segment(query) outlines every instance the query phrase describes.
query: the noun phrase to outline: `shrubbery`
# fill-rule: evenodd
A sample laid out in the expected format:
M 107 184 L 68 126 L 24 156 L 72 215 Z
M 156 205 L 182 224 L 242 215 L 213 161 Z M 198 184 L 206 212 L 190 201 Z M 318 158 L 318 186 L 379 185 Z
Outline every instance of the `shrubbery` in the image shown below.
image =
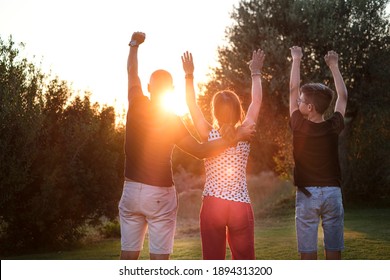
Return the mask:
M 19 56 L 19 52 L 11 38 L 6 43 L 0 39 L 0 205 L 0 244 L 1 254 L 63 248 L 82 238 L 85 224 L 96 224 L 103 215 L 112 218 L 117 216 L 117 204 L 121 194 L 123 175 L 123 128 L 115 126 L 115 110 L 111 107 L 101 107 L 97 104 L 91 104 L 88 95 L 83 97 L 75 96 L 66 83 L 55 78 L 51 79 L 35 66 Z

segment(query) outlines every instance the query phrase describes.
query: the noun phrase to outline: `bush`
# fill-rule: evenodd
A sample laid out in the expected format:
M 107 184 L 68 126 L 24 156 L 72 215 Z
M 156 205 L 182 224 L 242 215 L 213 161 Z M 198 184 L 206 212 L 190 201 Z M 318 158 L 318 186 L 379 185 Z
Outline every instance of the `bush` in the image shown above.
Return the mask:
M 199 217 L 200 210 L 202 199 L 202 190 L 196 189 L 192 190 L 188 190 L 179 194 L 179 200 L 178 219 L 181 220 L 185 220 L 198 219 Z
M 252 203 L 254 211 L 256 217 L 266 216 L 275 214 L 275 210 L 283 210 L 279 207 L 286 208 L 294 207 L 294 199 L 295 189 L 291 182 L 286 180 L 283 180 L 278 177 L 272 172 L 261 172 L 260 174 L 248 176 L 247 180 L 248 182 L 248 189 Z
M 21 59 L 11 37 L 6 44 L 0 39 L 0 197 L 0 247 L 3 254 L 25 253 L 46 250 L 64 249 L 80 240 L 85 234 L 85 224 L 96 225 L 102 215 L 112 218 L 117 215 L 117 206 L 123 181 L 123 142 L 124 132 L 115 125 L 115 108 L 91 104 L 88 93 L 82 98 L 78 96 L 72 99 L 73 92 L 66 82 L 55 78 L 51 80 L 36 67 L 25 59 Z
M 118 220 L 114 220 L 112 221 L 108 221 L 103 224 L 99 229 L 100 234 L 105 238 L 119 238 L 121 237 L 120 224 Z

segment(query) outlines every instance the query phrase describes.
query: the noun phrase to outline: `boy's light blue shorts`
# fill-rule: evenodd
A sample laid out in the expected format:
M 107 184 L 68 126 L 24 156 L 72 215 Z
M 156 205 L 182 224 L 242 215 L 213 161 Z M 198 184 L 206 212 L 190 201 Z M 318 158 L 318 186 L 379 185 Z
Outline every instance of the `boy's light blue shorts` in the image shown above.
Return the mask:
M 301 191 L 297 190 L 296 195 L 296 229 L 298 245 L 298 251 L 301 253 L 312 253 L 317 252 L 318 226 L 321 218 L 324 235 L 324 246 L 326 251 L 340 251 L 344 249 L 344 211 L 343 207 L 341 189 L 338 187 L 329 186 L 331 187 L 305 187 L 311 194 L 310 198 Z

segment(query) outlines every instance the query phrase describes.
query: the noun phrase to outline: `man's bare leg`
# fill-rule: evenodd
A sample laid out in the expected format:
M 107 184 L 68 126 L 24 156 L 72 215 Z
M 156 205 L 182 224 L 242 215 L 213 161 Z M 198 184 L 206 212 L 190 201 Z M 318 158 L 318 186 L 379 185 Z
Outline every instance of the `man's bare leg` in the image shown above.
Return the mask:
M 140 253 L 140 251 L 123 251 L 122 249 L 120 257 L 121 260 L 138 260 Z
M 150 259 L 153 260 L 169 260 L 170 254 L 154 254 L 150 253 Z

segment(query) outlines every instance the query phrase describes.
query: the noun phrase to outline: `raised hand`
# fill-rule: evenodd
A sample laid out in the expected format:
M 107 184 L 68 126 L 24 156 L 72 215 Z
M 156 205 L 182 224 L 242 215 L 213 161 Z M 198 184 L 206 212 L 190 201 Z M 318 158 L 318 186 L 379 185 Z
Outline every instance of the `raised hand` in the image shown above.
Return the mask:
M 328 53 L 326 54 L 324 58 L 326 63 L 329 67 L 336 66 L 338 66 L 338 55 L 335 51 L 331 50 L 333 51 L 328 51 Z
M 191 53 L 187 51 L 181 56 L 183 67 L 183 71 L 184 69 L 185 74 L 193 74 L 194 70 L 194 65 L 193 60 L 192 53 Z
M 137 45 L 138 45 L 142 44 L 145 40 L 146 35 L 144 34 L 146 33 L 140 32 L 135 32 L 132 34 L 131 41 L 135 41 Z
M 263 51 L 260 49 L 256 50 L 254 52 L 253 50 L 252 59 L 249 63 L 249 67 L 251 71 L 252 74 L 260 74 L 262 69 L 265 55 Z
M 295 46 L 294 46 L 290 48 L 291 52 L 291 57 L 292 55 L 293 60 L 296 59 L 301 59 L 303 55 L 301 47 Z

